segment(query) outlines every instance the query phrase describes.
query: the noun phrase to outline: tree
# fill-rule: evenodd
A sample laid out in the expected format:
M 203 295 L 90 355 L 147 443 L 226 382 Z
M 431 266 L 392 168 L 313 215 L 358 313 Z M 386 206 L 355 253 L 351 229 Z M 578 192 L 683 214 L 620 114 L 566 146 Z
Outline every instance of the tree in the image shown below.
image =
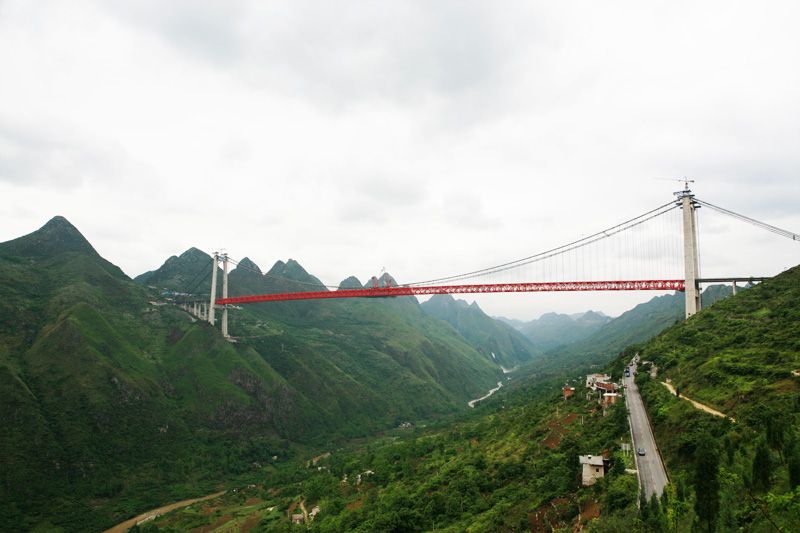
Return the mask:
M 705 523 L 709 532 L 715 531 L 717 518 L 719 513 L 720 498 L 719 493 L 720 486 L 719 479 L 719 454 L 716 444 L 708 433 L 702 433 L 698 439 L 695 452 L 694 467 L 695 511 L 700 521 Z
M 724 447 L 726 454 L 727 463 L 732 464 L 734 459 L 735 449 L 731 438 L 729 434 L 726 434 L 723 440 Z
M 793 490 L 799 486 L 800 486 L 800 445 L 796 444 L 790 449 L 790 452 L 787 457 L 788 471 L 790 488 Z
M 785 441 L 786 425 L 786 416 L 780 416 L 784 413 L 771 413 L 771 416 L 766 417 L 766 432 L 767 444 L 773 449 L 777 450 L 782 453 L 781 451 Z
M 761 438 L 757 445 L 755 455 L 752 464 L 752 484 L 754 489 L 758 491 L 766 491 L 769 489 L 772 472 L 772 462 L 769 449 L 765 440 Z
M 639 510 L 640 518 L 643 523 L 647 524 L 649 520 L 651 508 L 648 504 L 647 496 L 642 492 L 639 498 Z
M 666 518 L 663 512 L 657 495 L 653 494 L 650 501 L 647 505 L 648 509 L 648 516 L 646 520 L 643 520 L 652 532 L 660 533 L 667 530 L 667 523 Z

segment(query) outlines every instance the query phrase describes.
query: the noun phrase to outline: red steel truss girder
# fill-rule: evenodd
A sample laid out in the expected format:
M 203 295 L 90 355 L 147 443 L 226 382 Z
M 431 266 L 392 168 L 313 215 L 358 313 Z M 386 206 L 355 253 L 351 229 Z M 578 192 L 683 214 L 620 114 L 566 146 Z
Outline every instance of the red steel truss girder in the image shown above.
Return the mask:
M 341 298 L 388 297 L 419 295 L 481 293 L 541 292 L 585 291 L 671 290 L 684 291 L 684 280 L 628 280 L 626 281 L 591 281 L 482 284 L 439 286 L 404 286 L 357 289 L 346 289 L 330 291 L 301 292 L 231 297 L 216 299 L 218 305 L 254 303 L 259 302 Z

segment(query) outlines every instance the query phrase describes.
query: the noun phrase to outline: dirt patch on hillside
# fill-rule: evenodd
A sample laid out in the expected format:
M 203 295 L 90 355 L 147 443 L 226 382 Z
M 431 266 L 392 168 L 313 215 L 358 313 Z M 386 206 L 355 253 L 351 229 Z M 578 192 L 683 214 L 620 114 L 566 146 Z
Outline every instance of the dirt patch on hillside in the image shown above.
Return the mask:
M 193 533 L 209 533 L 222 526 L 233 519 L 231 515 L 224 515 L 211 525 L 204 526 L 190 530 Z
M 573 526 L 572 531 L 576 533 L 583 531 L 584 527 L 592 520 L 599 517 L 601 508 L 599 502 L 595 500 L 590 500 L 580 512 Z
M 249 499 L 245 501 L 245 506 L 250 506 L 262 503 L 263 499 L 262 501 L 260 498 L 254 497 Z
M 259 515 L 250 516 L 241 526 L 239 531 L 242 533 L 248 533 L 259 523 L 260 519 Z
M 354 501 L 347 504 L 346 507 L 349 510 L 354 510 L 359 509 L 363 507 L 364 501 L 363 499 L 359 499 Z
M 566 517 L 569 512 L 569 500 L 565 498 L 556 498 L 538 509 L 528 514 L 529 527 L 532 532 L 548 532 L 567 527 Z
M 295 501 L 289 505 L 287 512 L 287 514 L 290 518 L 294 512 L 299 505 L 299 503 Z
M 558 447 L 562 438 L 567 431 L 566 427 L 577 419 L 579 415 L 572 413 L 559 420 L 559 419 L 554 420 L 547 424 L 550 430 L 547 436 L 543 441 L 544 445 L 551 449 Z

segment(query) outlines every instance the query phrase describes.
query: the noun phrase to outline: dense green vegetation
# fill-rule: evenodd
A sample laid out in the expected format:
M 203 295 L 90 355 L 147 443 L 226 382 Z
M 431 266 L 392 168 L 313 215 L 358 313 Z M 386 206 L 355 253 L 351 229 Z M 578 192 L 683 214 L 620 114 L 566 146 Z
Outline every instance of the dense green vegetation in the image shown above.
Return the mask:
M 800 268 L 707 309 L 687 322 L 676 325 L 649 342 L 625 350 L 605 368 L 617 377 L 635 352 L 659 367 L 656 380 L 643 371 L 638 378 L 672 480 L 661 497 L 636 503 L 636 479 L 623 473 L 626 461 L 616 443 L 628 436 L 624 410 L 616 407 L 604 418 L 587 402 L 576 397 L 566 402 L 555 396 L 560 379 L 541 380 L 533 387 L 525 379 L 486 403 L 470 418 L 447 427 L 417 429 L 413 435 L 391 435 L 358 448 L 334 451 L 332 456 L 315 464 L 290 466 L 264 477 L 256 491 L 262 504 L 245 508 L 239 504 L 240 518 L 249 517 L 267 531 L 289 531 L 289 515 L 301 501 L 307 509 L 319 504 L 321 511 L 309 528 L 320 531 L 362 530 L 367 531 L 515 531 L 569 528 L 596 503 L 601 516 L 587 525 L 592 532 L 645 531 L 794 531 L 800 520 L 800 441 L 798 437 L 798 377 L 791 372 L 798 367 L 797 297 L 800 290 Z M 568 458 L 605 448 L 612 453 L 611 474 L 592 488 L 578 488 L 576 462 Z M 209 525 L 227 515 L 229 507 L 222 500 L 207 518 L 196 510 L 176 512 L 161 519 L 152 527 L 167 531 L 179 530 L 188 524 Z M 714 416 L 671 394 L 659 381 L 669 376 L 682 393 L 711 403 L 737 420 Z M 717 354 L 727 354 L 725 382 L 709 377 L 718 367 Z M 361 484 L 351 480 L 362 472 Z M 585 416 L 582 426 L 573 415 Z M 746 332 L 742 322 L 754 325 Z
M 520 384 L 483 407 L 468 419 L 449 425 L 393 433 L 360 446 L 333 451 L 330 456 L 265 473 L 257 487 L 245 491 L 246 496 L 229 494 L 204 506 L 171 513 L 157 520 L 151 530 L 182 531 L 190 527 L 213 526 L 251 521 L 266 531 L 290 531 L 289 515 L 300 512 L 300 502 L 309 512 L 316 505 L 322 510 L 307 526 L 313 531 L 521 531 L 538 528 L 569 527 L 594 515 L 599 510 L 626 524 L 636 524 L 636 476 L 624 473 L 626 459 L 618 452 L 620 440 L 629 438 L 625 405 L 613 406 L 604 417 L 596 402 L 574 397 L 565 402 L 560 395 L 559 379 L 531 386 Z M 608 475 L 593 487 L 581 488 L 578 454 L 597 454 L 605 449 L 610 453 L 612 466 Z
M 674 293 L 655 297 L 649 301 L 638 305 L 618 317 L 604 323 L 587 336 L 579 340 L 550 349 L 537 363 L 538 369 L 569 369 L 588 364 L 603 365 L 629 346 L 646 341 L 672 325 L 682 322 L 685 311 L 685 301 L 683 292 Z M 707 308 L 730 295 L 731 290 L 728 286 L 717 285 L 706 288 L 701 295 L 703 308 Z
M 511 368 L 522 363 L 530 362 L 535 356 L 541 353 L 528 338 L 510 326 L 485 314 L 475 302 L 469 304 L 462 300 L 457 300 L 449 295 L 435 295 L 421 305 L 424 312 L 429 315 L 445 321 L 451 325 L 481 353 L 507 368 Z
M 669 505 L 670 523 L 679 530 L 689 530 L 695 523 L 701 530 L 794 531 L 800 523 L 800 382 L 800 376 L 793 374 L 800 366 L 800 268 L 796 267 L 774 278 L 715 305 L 676 327 L 671 328 L 639 348 L 641 358 L 652 361 L 658 368 L 658 377 L 652 380 L 645 372 L 637 378 L 653 422 L 657 439 L 674 484 L 686 493 L 686 505 Z M 707 414 L 668 392 L 661 380 L 670 380 L 681 395 L 704 403 L 732 417 L 736 421 Z
M 522 333 L 541 351 L 549 351 L 564 345 L 575 343 L 593 334 L 612 319 L 606 315 L 592 311 L 587 312 L 576 316 L 556 313 L 545 313 L 539 319 L 515 324 L 516 328 Z
M 134 282 L 102 258 L 68 221 L 58 217 L 33 234 L 0 245 L 0 446 L 0 523 L 4 530 L 94 531 L 161 504 L 233 486 L 242 488 L 213 501 L 176 512 L 138 529 L 177 531 L 204 526 L 290 530 L 289 514 L 321 508 L 309 527 L 318 531 L 515 531 L 568 528 L 583 521 L 590 531 L 790 531 L 800 522 L 800 267 L 724 301 L 638 345 L 680 318 L 682 294 L 659 297 L 605 324 L 583 340 L 544 356 L 534 370 L 522 369 L 492 398 L 467 411 L 465 401 L 481 395 L 502 376 L 499 365 L 515 366 L 531 358 L 531 346 L 475 308 L 440 299 L 426 309 L 411 298 L 258 304 L 231 312 L 231 331 L 240 342 L 226 342 L 215 329 L 165 301 L 202 278 L 211 261 L 202 251 L 190 250 Z M 559 387 L 582 368 L 608 361 L 606 369 L 617 378 L 635 351 L 659 369 L 655 380 L 643 373 L 637 378 L 673 482 L 660 500 L 636 502 L 636 478 L 624 472 L 633 463 L 618 450 L 628 433 L 624 406 L 611 407 L 606 414 L 580 393 L 564 402 Z M 296 261 L 279 262 L 265 274 L 247 259 L 231 273 L 231 294 L 323 289 Z M 612 464 L 609 474 L 593 487 L 581 488 L 577 455 L 607 452 Z M 682 395 L 701 401 L 735 419 L 715 417 L 670 394 L 661 381 L 669 379 Z M 726 289 L 712 288 L 706 298 L 724 297 Z M 348 278 L 341 286 L 360 286 L 358 279 Z M 326 449 L 331 455 L 307 461 Z
M 137 284 L 100 256 L 71 224 L 58 216 L 36 232 L 0 245 L 0 412 L 5 427 L 0 436 L 0 522 L 5 530 L 28 530 L 37 525 L 75 531 L 96 530 L 158 504 L 214 491 L 217 484 L 259 470 L 263 465 L 286 461 L 304 445 L 320 446 L 394 426 L 465 411 L 467 400 L 484 394 L 502 374 L 499 367 L 445 323 L 426 317 L 415 300 L 295 303 L 255 307 L 232 313 L 231 329 L 241 342 L 227 343 L 216 330 L 165 301 L 158 285 L 191 283 L 208 264 L 197 249 L 175 258 Z M 276 264 L 267 277 L 245 269 L 231 273 L 231 289 L 276 291 L 319 282 L 293 261 Z

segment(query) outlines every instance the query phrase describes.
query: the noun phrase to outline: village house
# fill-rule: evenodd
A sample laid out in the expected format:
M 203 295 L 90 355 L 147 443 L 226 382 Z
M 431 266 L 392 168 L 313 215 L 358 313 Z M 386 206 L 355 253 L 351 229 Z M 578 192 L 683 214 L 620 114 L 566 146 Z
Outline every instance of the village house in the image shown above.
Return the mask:
M 597 382 L 594 389 L 603 393 L 613 393 L 617 391 L 618 385 L 614 383 L 602 382 Z
M 608 392 L 603 394 L 601 399 L 601 403 L 604 407 L 615 404 L 620 396 L 617 392 Z
M 611 381 L 611 376 L 604 374 L 590 374 L 586 376 L 586 387 L 594 391 L 597 389 L 597 383 L 607 383 Z
M 292 514 L 291 519 L 292 523 L 295 524 L 301 524 L 304 522 L 304 518 L 305 518 L 303 514 Z
M 575 387 L 571 387 L 565 386 L 563 388 L 563 399 L 566 400 L 574 395 L 575 391 Z
M 579 456 L 579 461 L 582 466 L 582 486 L 590 486 L 596 483 L 597 480 L 603 478 L 608 466 L 608 460 L 601 455 L 587 455 L 583 456 Z

